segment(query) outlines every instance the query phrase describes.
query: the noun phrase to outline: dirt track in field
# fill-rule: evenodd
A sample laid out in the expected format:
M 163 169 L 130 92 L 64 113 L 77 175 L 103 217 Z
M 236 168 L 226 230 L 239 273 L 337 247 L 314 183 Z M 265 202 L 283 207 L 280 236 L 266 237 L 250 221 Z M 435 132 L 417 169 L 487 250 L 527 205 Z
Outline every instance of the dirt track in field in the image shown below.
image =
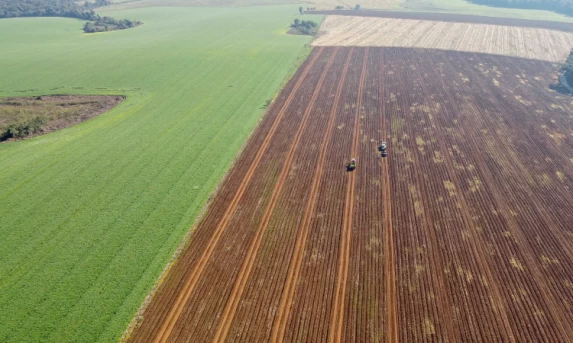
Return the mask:
M 337 16 L 327 16 L 323 22 L 316 39 L 312 42 L 312 46 L 383 47 L 403 47 L 424 48 L 492 54 L 563 63 L 567 57 L 573 44 L 573 33 L 534 28 L 465 23 L 458 23 L 421 20 L 367 17 Z
M 317 47 L 274 103 L 191 238 L 191 242 L 162 283 L 129 341 L 136 342 L 252 342 L 256 341 L 367 342 L 406 342 L 429 341 L 475 342 L 567 341 L 573 334 L 573 216 L 573 99 L 547 89 L 557 72 L 551 63 L 489 55 L 421 49 Z M 389 142 L 389 156 L 383 159 L 377 149 L 381 139 Z M 358 166 L 354 172 L 346 172 L 345 164 L 354 156 Z

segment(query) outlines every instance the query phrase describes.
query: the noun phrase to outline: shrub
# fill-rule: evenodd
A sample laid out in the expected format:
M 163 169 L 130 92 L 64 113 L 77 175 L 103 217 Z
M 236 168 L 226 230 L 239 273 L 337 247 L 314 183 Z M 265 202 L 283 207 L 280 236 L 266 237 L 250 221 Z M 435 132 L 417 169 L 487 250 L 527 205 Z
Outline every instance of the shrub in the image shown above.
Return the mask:
M 26 122 L 18 123 L 13 124 L 7 127 L 4 131 L 0 133 L 0 141 L 4 141 L 13 138 L 23 138 L 33 134 L 41 130 L 44 122 L 39 116 L 33 119 Z

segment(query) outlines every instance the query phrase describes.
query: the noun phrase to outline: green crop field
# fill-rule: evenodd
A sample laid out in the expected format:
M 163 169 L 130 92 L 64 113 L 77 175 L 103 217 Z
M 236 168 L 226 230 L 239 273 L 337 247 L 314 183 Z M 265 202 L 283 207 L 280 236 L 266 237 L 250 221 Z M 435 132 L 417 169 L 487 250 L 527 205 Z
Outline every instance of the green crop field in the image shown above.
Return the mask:
M 573 18 L 568 16 L 550 11 L 540 10 L 523 9 L 496 7 L 480 5 L 471 3 L 464 0 L 400 0 L 399 4 L 394 7 L 395 10 L 406 10 L 428 12 L 438 12 L 464 14 L 497 17 L 502 17 L 535 20 L 544 20 L 564 22 L 573 22 Z
M 89 35 L 81 33 L 82 21 L 57 18 L 0 19 L 0 96 L 25 96 L 51 94 L 125 94 L 128 98 L 112 111 L 73 127 L 26 141 L 0 144 L 0 342 L 112 342 L 119 338 L 264 111 L 263 107 L 306 54 L 310 37 L 284 35 L 298 10 L 298 6 L 287 6 L 226 9 L 186 8 L 145 8 L 106 14 L 143 21 L 143 26 L 129 30 Z

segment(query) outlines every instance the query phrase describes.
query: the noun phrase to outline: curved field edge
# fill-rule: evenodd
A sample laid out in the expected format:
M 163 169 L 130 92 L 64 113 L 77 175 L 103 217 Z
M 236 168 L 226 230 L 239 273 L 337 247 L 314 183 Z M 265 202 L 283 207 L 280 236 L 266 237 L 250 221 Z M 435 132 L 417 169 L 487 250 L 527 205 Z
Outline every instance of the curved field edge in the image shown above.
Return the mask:
M 249 134 L 262 114 L 265 101 L 272 98 L 310 38 L 286 36 L 280 31 L 290 23 L 298 7 L 286 6 L 276 8 L 216 9 L 190 9 L 170 8 L 133 10 L 124 13 L 147 22 L 142 28 L 87 37 L 82 35 L 75 20 L 52 18 L 2 20 L 0 43 L 9 48 L 0 50 L 0 96 L 23 96 L 48 92 L 86 94 L 125 94 L 128 98 L 115 109 L 82 124 L 26 141 L 4 144 L 0 149 L 0 163 L 7 167 L 0 170 L 0 217 L 0 309 L 3 324 L 0 330 L 0 340 L 8 342 L 109 342 L 119 338 Z
M 109 111 L 121 103 L 126 97 L 119 95 L 75 95 L 45 95 L 30 97 L 14 97 L 0 98 L 0 142 L 28 139 L 37 136 L 43 135 L 69 127 L 73 126 Z

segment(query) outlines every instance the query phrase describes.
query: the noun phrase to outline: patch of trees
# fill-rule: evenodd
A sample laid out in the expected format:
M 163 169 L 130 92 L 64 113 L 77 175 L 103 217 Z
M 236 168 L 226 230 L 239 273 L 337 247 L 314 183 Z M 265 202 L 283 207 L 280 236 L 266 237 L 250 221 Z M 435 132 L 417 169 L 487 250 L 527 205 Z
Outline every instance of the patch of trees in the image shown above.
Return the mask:
M 466 0 L 469 2 L 477 4 L 490 6 L 501 7 L 515 8 L 528 9 L 547 10 L 560 13 L 571 16 L 573 15 L 573 0 Z
M 84 25 L 84 32 L 97 32 L 130 28 L 142 24 L 139 22 L 122 19 L 124 20 L 117 20 L 107 17 L 101 17 L 95 13 L 94 9 L 112 4 L 112 0 L 95 0 L 95 2 L 86 2 L 82 5 L 77 4 L 75 0 L 0 0 L 0 18 L 29 17 L 63 17 L 74 18 L 91 21 Z
M 111 3 L 109 0 L 98 0 L 94 3 L 86 3 L 81 6 L 76 4 L 74 0 L 0 0 L 0 18 L 27 17 L 68 17 L 88 20 L 92 20 L 96 15 L 93 9 L 98 7 L 107 5 Z
M 133 21 L 126 19 L 117 20 L 110 17 L 98 17 L 92 22 L 86 22 L 84 26 L 84 32 L 88 33 L 103 32 L 117 30 L 121 30 L 135 27 L 141 25 L 142 23 L 138 21 Z
M 565 77 L 568 84 L 573 87 L 573 50 L 571 50 L 571 52 L 562 68 Z
M 294 19 L 293 24 L 291 24 L 291 33 L 295 34 L 306 35 L 315 35 L 317 32 L 318 26 L 315 21 L 309 20 L 304 20 Z

